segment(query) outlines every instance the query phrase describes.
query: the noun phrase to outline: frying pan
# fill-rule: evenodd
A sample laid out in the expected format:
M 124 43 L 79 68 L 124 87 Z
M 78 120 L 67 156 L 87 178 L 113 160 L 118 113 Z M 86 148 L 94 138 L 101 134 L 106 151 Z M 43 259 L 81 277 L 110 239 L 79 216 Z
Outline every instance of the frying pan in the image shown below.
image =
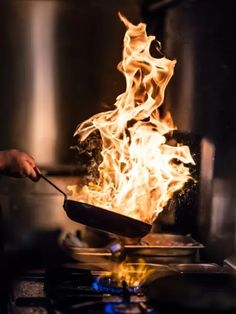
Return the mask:
M 50 180 L 42 174 L 37 171 L 39 177 L 46 181 L 64 196 L 64 204 L 63 206 L 66 213 L 69 218 L 74 221 L 91 227 L 116 234 L 121 236 L 133 238 L 140 238 L 146 235 L 150 232 L 152 225 L 121 214 L 88 204 L 68 199 L 66 193 L 63 191 Z
M 176 313 L 187 314 L 191 313 L 198 314 L 231 314 L 236 313 L 236 273 L 223 273 L 179 273 L 164 277 L 155 279 L 145 283 L 143 287 L 145 295 L 152 306 L 161 311 L 163 308 L 163 313 Z

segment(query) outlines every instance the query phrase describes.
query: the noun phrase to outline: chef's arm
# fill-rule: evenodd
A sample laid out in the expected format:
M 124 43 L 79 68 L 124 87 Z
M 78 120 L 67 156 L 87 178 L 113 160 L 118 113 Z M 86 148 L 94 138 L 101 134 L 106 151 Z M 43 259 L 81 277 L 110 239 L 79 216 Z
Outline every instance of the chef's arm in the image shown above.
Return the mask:
M 9 176 L 19 178 L 29 177 L 30 179 L 34 181 L 38 181 L 39 180 L 39 176 L 35 170 L 37 168 L 34 159 L 26 153 L 15 149 L 10 149 L 12 150 L 8 150 L 0 151 L 0 174 L 8 175 Z

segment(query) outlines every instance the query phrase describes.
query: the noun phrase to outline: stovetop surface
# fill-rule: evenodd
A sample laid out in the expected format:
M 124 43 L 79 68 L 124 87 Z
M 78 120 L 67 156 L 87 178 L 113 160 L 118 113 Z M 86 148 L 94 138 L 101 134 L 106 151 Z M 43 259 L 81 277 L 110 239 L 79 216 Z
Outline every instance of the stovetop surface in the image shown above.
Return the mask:
M 35 270 L 23 274 L 13 282 L 12 301 L 10 307 L 10 313 L 15 314 L 27 314 L 31 313 L 40 314 L 62 314 L 77 313 L 102 314 L 143 313 L 154 314 L 158 313 L 148 305 L 145 295 L 139 290 L 132 291 L 107 285 L 108 286 L 101 286 L 99 280 L 101 273 L 100 271 L 91 271 L 84 269 L 75 268 L 68 266 L 64 266 L 51 270 Z
M 97 267 L 90 269 L 85 264 L 71 263 L 52 268 L 47 270 L 43 269 L 31 270 L 23 273 L 14 281 L 12 289 L 11 301 L 9 307 L 9 314 L 82 314 L 125 314 L 123 313 L 136 314 L 142 313 L 151 314 L 173 314 L 173 306 L 171 309 L 155 306 L 155 310 L 148 302 L 145 291 L 141 288 L 124 286 L 119 287 L 110 281 L 107 271 L 102 271 Z M 230 271 L 216 264 L 173 264 L 171 265 L 156 265 L 158 274 L 163 274 L 167 273 L 166 269 L 173 273 L 184 274 L 226 274 Z M 232 312 L 225 311 L 221 312 L 215 312 L 218 314 Z M 197 313 L 206 313 L 201 311 Z M 108 281 L 104 280 L 108 277 Z M 191 311 L 191 314 L 196 312 Z M 181 313 L 187 313 L 182 311 Z

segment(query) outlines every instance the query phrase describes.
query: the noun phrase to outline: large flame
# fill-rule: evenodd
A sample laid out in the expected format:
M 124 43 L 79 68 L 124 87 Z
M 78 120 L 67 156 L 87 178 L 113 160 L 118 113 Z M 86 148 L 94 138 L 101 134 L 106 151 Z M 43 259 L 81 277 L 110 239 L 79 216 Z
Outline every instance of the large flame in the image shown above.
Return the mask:
M 136 26 L 132 24 L 123 16 L 119 14 L 121 20 L 127 28 L 124 39 L 123 59 L 118 65 L 118 69 L 124 74 L 126 81 L 126 91 L 117 97 L 114 110 L 98 113 L 79 125 L 75 133 L 82 142 L 94 131 L 99 131 L 102 141 L 102 161 L 99 167 L 99 178 L 95 185 L 91 182 L 80 190 L 74 186 L 68 187 L 72 192 L 72 199 L 84 202 L 129 216 L 148 223 L 152 223 L 175 192 L 181 189 L 190 178 L 188 164 L 194 164 L 188 146 L 169 146 L 165 136 L 175 129 L 170 114 L 166 113 L 163 119 L 160 114 L 159 109 L 163 102 L 165 89 L 172 75 L 176 61 L 171 61 L 164 57 L 154 58 L 150 53 L 150 45 L 155 40 L 155 36 L 147 36 L 145 24 L 141 23 Z

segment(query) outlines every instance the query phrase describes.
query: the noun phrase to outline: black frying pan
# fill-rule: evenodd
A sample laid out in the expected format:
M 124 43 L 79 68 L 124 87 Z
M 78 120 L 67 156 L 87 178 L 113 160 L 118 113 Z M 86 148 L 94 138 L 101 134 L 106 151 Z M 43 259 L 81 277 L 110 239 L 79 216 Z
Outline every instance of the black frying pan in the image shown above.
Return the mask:
M 199 314 L 231 314 L 236 313 L 236 273 L 224 273 L 223 271 L 220 273 L 185 273 L 183 274 L 179 273 L 160 278 L 153 276 L 149 282 L 145 282 L 143 287 L 145 295 L 152 306 L 164 313 Z
M 46 181 L 61 193 L 64 195 L 64 204 L 63 206 L 66 213 L 69 218 L 79 223 L 108 232 L 110 232 L 121 236 L 133 238 L 140 238 L 144 236 L 150 232 L 152 225 L 121 214 L 88 204 L 72 200 L 68 200 L 66 193 L 59 188 L 52 182 L 50 180 L 40 173 L 37 174 Z

